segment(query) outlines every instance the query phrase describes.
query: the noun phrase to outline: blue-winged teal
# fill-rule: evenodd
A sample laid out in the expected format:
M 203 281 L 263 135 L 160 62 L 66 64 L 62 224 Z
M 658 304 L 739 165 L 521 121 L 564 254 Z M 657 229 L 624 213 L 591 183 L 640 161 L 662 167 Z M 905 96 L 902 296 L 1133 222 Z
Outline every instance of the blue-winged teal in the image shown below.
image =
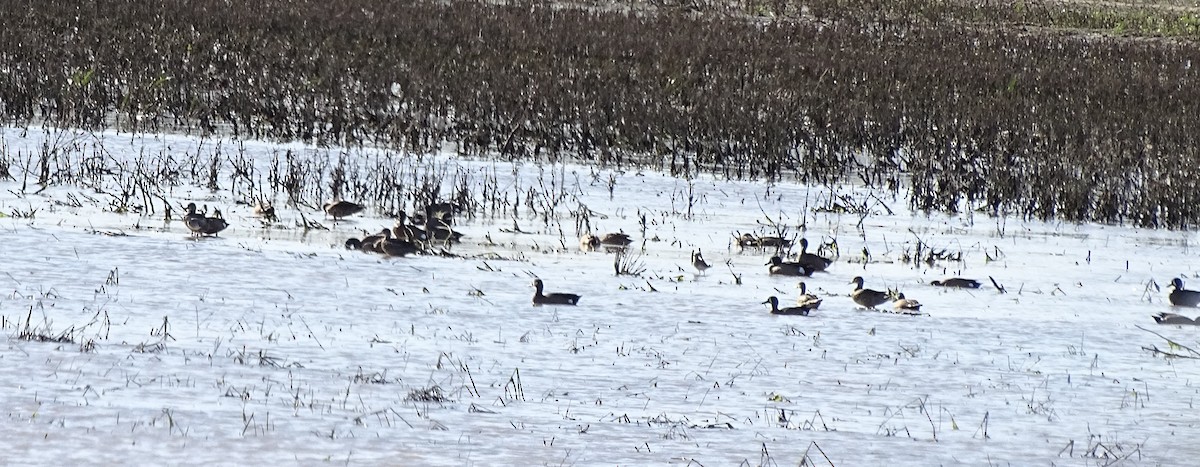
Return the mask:
M 1184 288 L 1183 280 L 1179 278 L 1172 279 L 1171 286 L 1172 290 L 1169 295 L 1169 301 L 1173 306 L 1190 307 L 1194 307 L 1200 304 L 1200 291 L 1188 290 Z
M 958 288 L 980 288 L 981 284 L 980 282 L 975 280 L 955 277 L 943 280 L 936 280 L 931 282 L 932 285 L 936 286 Z
M 582 296 L 568 293 L 559 293 L 543 294 L 543 283 L 541 279 L 535 279 L 532 284 L 535 289 L 535 293 L 532 300 L 534 305 L 576 305 Z
M 797 262 L 814 271 L 823 271 L 832 264 L 832 260 L 818 255 L 807 252 L 808 242 L 806 238 L 801 238 L 800 240 L 801 252 Z
M 780 256 L 773 256 L 767 264 L 769 267 L 769 274 L 774 275 L 799 276 L 812 276 L 813 270 L 799 263 L 791 262 L 784 262 Z
M 918 301 L 911 299 L 907 299 L 903 293 L 898 293 L 894 302 L 893 303 L 893 308 L 898 312 L 915 312 L 919 311 L 922 305 Z
M 778 315 L 793 315 L 808 316 L 810 312 L 813 308 L 808 308 L 801 306 L 781 308 L 778 307 L 778 298 L 774 296 L 771 296 L 765 301 L 761 303 L 766 304 L 770 304 L 771 308 L 770 313 Z
M 889 301 L 889 297 L 887 293 L 870 289 L 863 288 L 864 279 L 857 275 L 850 283 L 857 285 L 850 296 L 854 302 L 869 309 L 874 309 L 874 307 L 880 305 Z
M 802 281 L 796 286 L 801 290 L 797 298 L 797 304 L 799 307 L 806 308 L 813 310 L 817 309 L 824 300 L 815 295 L 807 292 L 806 284 Z
M 750 233 L 745 233 L 739 237 L 735 237 L 739 246 L 743 247 L 758 248 L 786 248 L 792 246 L 792 240 L 776 236 L 756 236 Z
M 697 250 L 692 253 L 691 257 L 691 261 L 693 266 L 698 272 L 702 274 L 712 266 L 704 260 L 701 250 Z
M 228 224 L 223 218 L 219 210 L 214 210 L 214 217 L 207 217 L 203 214 L 197 213 L 197 209 L 195 203 L 189 203 L 187 207 L 187 213 L 183 219 L 186 227 L 191 231 L 193 236 L 214 236 L 228 227 Z
M 356 214 L 364 210 L 364 206 L 359 204 L 347 201 L 340 200 L 338 201 L 329 202 L 324 205 L 324 211 L 336 221 L 340 218 L 344 218 L 351 215 Z
M 1171 325 L 1198 325 L 1200 323 L 1193 319 L 1179 314 L 1165 312 L 1161 312 L 1153 317 L 1158 324 Z

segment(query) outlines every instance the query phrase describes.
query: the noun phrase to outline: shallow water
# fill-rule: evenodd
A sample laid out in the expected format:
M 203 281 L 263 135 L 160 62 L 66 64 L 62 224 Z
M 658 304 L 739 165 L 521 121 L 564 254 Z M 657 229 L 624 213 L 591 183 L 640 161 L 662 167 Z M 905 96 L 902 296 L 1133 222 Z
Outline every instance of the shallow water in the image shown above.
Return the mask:
M 897 199 L 866 218 L 813 212 L 829 195 L 829 188 L 696 179 L 694 217 L 683 216 L 688 182 L 653 173 L 556 166 L 468 161 L 441 154 L 432 160 L 464 170 L 505 174 L 504 186 L 535 186 L 539 175 L 562 174 L 572 193 L 558 207 L 562 231 L 521 207 L 516 223 L 528 234 L 510 233 L 512 218 L 480 219 L 460 225 L 467 241 L 452 248 L 459 258 L 425 256 L 391 259 L 341 249 L 343 239 L 392 224 L 371 212 L 304 234 L 292 227 L 299 213 L 281 208 L 279 225 L 267 229 L 227 192 L 179 186 L 169 199 L 219 206 L 233 226 L 218 238 L 191 239 L 181 223 L 104 211 L 103 197 L 80 187 L 51 187 L 38 194 L 20 193 L 21 180 L 0 182 L 1 315 L 4 319 L 0 409 L 8 421 L 0 430 L 12 464 L 99 463 L 243 464 L 255 461 L 412 465 L 492 465 L 799 464 L 806 456 L 813 465 L 1104 464 L 1118 456 L 1137 464 L 1188 465 L 1200 452 L 1194 405 L 1199 368 L 1194 360 L 1157 357 L 1144 346 L 1185 354 L 1151 331 L 1195 349 L 1199 328 L 1155 325 L 1150 315 L 1168 310 L 1165 285 L 1174 277 L 1192 278 L 1195 233 L 912 213 Z M 769 215 L 818 244 L 836 240 L 841 255 L 828 271 L 803 280 L 825 301 L 811 316 L 771 316 L 760 302 L 773 294 L 792 304 L 798 279 L 766 275 L 768 253 L 731 246 L 734 233 L 758 230 Z M 570 212 L 581 204 L 609 218 L 591 217 L 595 231 L 633 233 L 646 272 L 639 277 L 613 275 L 613 253 L 579 251 Z M 858 310 L 848 295 L 858 274 L 871 289 L 897 289 L 925 304 L 923 317 Z M 201 144 L 187 137 L 101 134 L 90 142 L 118 159 Z M 544 279 L 548 290 L 583 294 L 579 307 L 531 307 L 532 277 Z M 8 129 L 2 133 L 7 152 L 31 151 L 54 134 Z M 917 265 L 900 261 L 919 241 L 964 259 Z M 979 290 L 947 290 L 927 284 L 956 274 L 985 282 Z M 283 148 L 322 154 L 322 149 L 249 141 L 245 153 L 259 158 Z M 73 343 L 36 342 L 17 338 L 27 324 L 44 335 L 70 334 Z M 714 267 L 697 275 L 688 260 L 697 247 Z M 75 208 L 61 204 L 71 193 L 100 199 Z M 863 201 L 870 193 L 845 185 L 837 191 Z M 11 216 L 37 207 L 32 219 Z M 999 294 L 989 276 L 1008 290 Z

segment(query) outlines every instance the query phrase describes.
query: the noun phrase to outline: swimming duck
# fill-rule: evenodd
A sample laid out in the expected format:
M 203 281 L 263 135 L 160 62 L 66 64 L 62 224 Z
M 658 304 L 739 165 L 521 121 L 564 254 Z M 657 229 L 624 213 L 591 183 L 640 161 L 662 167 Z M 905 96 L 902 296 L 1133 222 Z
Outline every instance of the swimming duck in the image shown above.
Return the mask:
M 764 248 L 786 248 L 791 246 L 791 240 L 785 238 L 774 236 L 769 236 L 757 237 L 748 232 L 737 238 L 739 246 L 743 247 Z
M 808 242 L 806 238 L 801 238 L 800 240 L 801 252 L 797 262 L 814 271 L 823 271 L 832 264 L 832 260 L 818 255 L 807 252 Z
M 691 258 L 692 264 L 697 271 L 702 274 L 712 266 L 703 259 L 701 250 L 697 250 L 692 253 Z
M 183 219 L 186 227 L 191 231 L 193 236 L 215 236 L 221 231 L 228 227 L 228 223 L 223 218 L 219 210 L 214 210 L 214 217 L 207 217 L 203 214 L 197 213 L 197 208 L 195 203 L 189 203 L 187 207 L 187 213 Z
M 1169 301 L 1173 306 L 1190 307 L 1194 307 L 1200 304 L 1200 291 L 1188 290 L 1184 288 L 1183 280 L 1179 278 L 1172 279 L 1170 287 L 1173 288 L 1168 297 Z
M 1200 323 L 1193 319 L 1182 315 L 1166 312 L 1161 312 L 1153 317 L 1158 324 L 1171 325 L 1196 325 Z
M 803 282 L 799 282 L 797 286 L 800 290 L 800 294 L 797 298 L 797 305 L 803 308 L 807 308 L 811 310 L 816 310 L 824 300 L 813 294 L 807 293 L 806 284 Z
M 915 312 L 919 311 L 922 305 L 917 300 L 907 299 L 903 293 L 898 293 L 892 307 L 898 312 L 904 313 L 905 312 Z
M 957 288 L 978 288 L 982 285 L 980 282 L 975 280 L 955 277 L 943 280 L 936 280 L 931 282 L 932 285 L 937 286 Z
M 869 309 L 874 309 L 874 307 L 880 305 L 889 301 L 889 297 L 887 293 L 870 289 L 863 288 L 864 279 L 860 276 L 856 276 L 850 283 L 857 285 L 851 295 L 854 302 Z
M 340 200 L 331 202 L 324 204 L 324 211 L 336 221 L 340 218 L 344 218 L 351 215 L 356 214 L 364 210 L 364 206 L 348 201 Z
M 581 297 L 580 295 L 567 293 L 559 293 L 543 294 L 543 283 L 541 279 L 535 279 L 532 284 L 535 289 L 535 293 L 532 300 L 534 305 L 576 305 Z
M 767 264 L 769 266 L 769 274 L 774 275 L 801 276 L 812 276 L 813 270 L 799 263 L 791 262 L 785 262 L 778 256 L 773 256 Z
M 761 303 L 771 305 L 771 314 L 782 315 L 793 315 L 808 316 L 810 312 L 813 308 L 808 308 L 801 306 L 781 308 L 778 307 L 778 298 L 774 296 L 770 296 L 767 300 Z

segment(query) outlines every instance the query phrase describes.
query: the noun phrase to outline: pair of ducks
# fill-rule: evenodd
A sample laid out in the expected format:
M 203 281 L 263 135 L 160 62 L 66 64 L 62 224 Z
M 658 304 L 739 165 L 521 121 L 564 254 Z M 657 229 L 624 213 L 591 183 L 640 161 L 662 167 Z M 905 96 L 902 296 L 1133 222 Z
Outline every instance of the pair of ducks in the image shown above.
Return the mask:
M 185 226 L 191 231 L 193 237 L 208 236 L 214 236 L 228 227 L 228 223 L 223 219 L 223 216 L 219 210 L 214 209 L 214 217 L 208 217 L 206 214 L 198 213 L 196 203 L 189 203 L 187 207 L 187 213 L 183 218 Z
M 771 308 L 770 313 L 778 315 L 793 315 L 808 316 L 810 312 L 819 308 L 823 300 L 815 295 L 807 293 L 806 285 L 803 281 L 796 286 L 800 289 L 800 293 L 797 299 L 797 306 L 791 307 L 779 308 L 778 303 L 778 298 L 774 296 L 770 296 L 763 304 L 770 304 Z
M 734 236 L 739 247 L 746 248 L 787 248 L 792 245 L 792 241 L 783 237 L 773 236 L 756 236 L 750 233 L 746 233 L 740 236 Z
M 869 309 L 873 309 L 877 306 L 893 300 L 893 308 L 898 312 L 916 312 L 920 310 L 921 304 L 915 300 L 907 299 L 903 293 L 896 293 L 894 299 L 890 293 L 864 288 L 864 279 L 860 276 L 856 276 L 850 283 L 855 284 L 855 288 L 851 295 L 853 301 L 858 304 Z M 978 288 L 982 285 L 976 280 L 955 277 L 943 280 L 931 281 L 931 285 L 956 288 Z
M 385 228 L 377 234 L 367 236 L 362 239 L 354 238 L 350 238 L 346 240 L 345 245 L 347 249 L 383 254 L 389 256 L 404 256 L 422 251 L 421 247 L 418 243 L 405 239 L 393 237 L 393 230 Z
M 801 251 L 796 262 L 784 262 L 780 256 L 773 256 L 767 264 L 769 274 L 774 275 L 797 276 L 807 277 L 818 271 L 824 271 L 832 264 L 832 260 L 818 255 L 807 252 L 808 243 L 807 239 L 802 238 L 800 241 Z
M 617 249 L 626 247 L 632 243 L 632 239 L 629 235 L 622 232 L 616 233 L 609 233 L 602 236 L 597 236 L 590 233 L 584 234 L 580 239 L 580 249 L 583 251 L 596 251 L 603 246 L 609 249 Z
M 1172 306 L 1181 307 L 1195 307 L 1200 305 L 1200 291 L 1189 290 L 1184 288 L 1183 279 L 1176 278 L 1172 280 L 1170 287 L 1172 289 L 1168 297 L 1168 301 Z M 1153 317 L 1158 324 L 1173 325 L 1200 325 L 1200 320 L 1193 319 L 1183 315 L 1167 312 L 1161 312 Z

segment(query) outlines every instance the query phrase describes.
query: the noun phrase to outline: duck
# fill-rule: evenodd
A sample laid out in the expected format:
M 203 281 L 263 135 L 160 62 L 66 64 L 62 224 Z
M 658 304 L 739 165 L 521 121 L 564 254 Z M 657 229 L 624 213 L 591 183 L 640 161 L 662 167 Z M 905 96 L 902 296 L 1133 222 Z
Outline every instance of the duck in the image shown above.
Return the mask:
M 877 306 L 889 301 L 889 297 L 887 293 L 875 290 L 863 288 L 864 279 L 860 276 L 856 276 L 850 283 L 857 285 L 851 295 L 853 301 L 858 304 L 869 309 L 873 309 Z
M 797 298 L 797 305 L 803 308 L 807 308 L 811 310 L 816 310 L 824 300 L 813 294 L 807 293 L 806 285 L 802 280 L 796 287 L 800 289 L 800 293 Z
M 907 299 L 903 293 L 898 293 L 893 303 L 893 308 L 898 312 L 904 313 L 907 312 L 918 312 L 922 305 L 917 300 Z
M 384 229 L 379 233 L 365 236 L 360 240 L 356 238 L 348 239 L 345 244 L 348 249 L 353 249 L 371 253 L 379 253 L 383 252 L 379 248 L 379 242 L 385 238 L 384 232 L 388 229 Z
M 746 233 L 737 238 L 739 246 L 743 247 L 766 248 L 786 248 L 792 245 L 791 240 L 782 237 L 774 236 L 770 236 L 756 237 L 750 233 Z
M 958 288 L 980 288 L 981 284 L 978 280 L 976 280 L 956 277 L 948 279 L 932 281 L 931 284 L 935 286 Z
M 1173 306 L 1182 307 L 1194 307 L 1200 304 L 1200 291 L 1188 290 L 1184 288 L 1183 280 L 1179 278 L 1174 278 L 1170 286 L 1172 289 L 1168 297 L 1169 301 Z
M 428 240 L 426 232 L 420 228 L 407 222 L 408 217 L 404 211 L 399 211 L 394 226 L 390 229 L 394 239 L 412 242 L 423 242 Z
M 436 215 L 433 204 L 425 207 L 425 214 L 424 218 L 425 222 L 424 232 L 428 241 L 433 241 L 435 240 L 448 243 L 458 243 L 464 235 L 460 232 L 455 231 L 451 228 L 450 224 Z
M 781 308 L 778 307 L 778 298 L 774 296 L 770 296 L 767 300 L 761 303 L 771 305 L 771 314 L 782 315 L 793 315 L 808 316 L 810 312 L 813 308 L 808 308 L 801 306 Z
M 806 238 L 801 238 L 799 242 L 801 247 L 801 251 L 797 262 L 814 271 L 825 271 L 827 267 L 831 265 L 832 260 L 818 255 L 807 252 L 808 242 Z
M 1166 312 L 1162 312 L 1153 316 L 1157 324 L 1172 325 L 1198 325 L 1200 323 L 1193 319 L 1179 314 Z
M 331 216 L 335 222 L 340 218 L 344 218 L 351 215 L 359 213 L 365 209 L 363 205 L 343 200 L 339 200 L 326 203 L 323 208 L 327 215 Z
M 534 305 L 567 305 L 576 306 L 581 297 L 579 294 L 559 293 L 543 294 L 543 283 L 541 279 L 535 279 L 532 284 L 535 289 L 535 293 L 532 300 Z
M 184 217 L 184 225 L 192 232 L 192 236 L 214 236 L 228 227 L 228 223 L 224 220 L 222 215 L 219 210 L 214 210 L 214 217 L 209 217 L 198 212 L 195 203 L 189 203 L 187 207 L 187 213 Z
M 379 252 L 389 256 L 404 256 L 421 251 L 421 248 L 413 242 L 406 240 L 393 238 L 391 229 L 382 230 L 383 238 L 377 240 L 376 248 Z
M 812 276 L 813 270 L 799 263 L 791 262 L 784 262 L 780 256 L 773 256 L 767 264 L 769 267 L 769 274 L 774 275 L 801 276 Z
M 631 244 L 632 240 L 630 236 L 622 232 L 616 233 L 609 233 L 600 237 L 600 244 L 610 247 L 625 247 Z
M 590 233 L 588 233 L 581 236 L 580 241 L 580 249 L 585 252 L 590 251 L 594 251 L 598 249 L 600 245 L 600 239 Z
M 691 261 L 693 266 L 698 272 L 702 274 L 712 266 L 703 259 L 701 250 L 697 250 L 691 253 Z

